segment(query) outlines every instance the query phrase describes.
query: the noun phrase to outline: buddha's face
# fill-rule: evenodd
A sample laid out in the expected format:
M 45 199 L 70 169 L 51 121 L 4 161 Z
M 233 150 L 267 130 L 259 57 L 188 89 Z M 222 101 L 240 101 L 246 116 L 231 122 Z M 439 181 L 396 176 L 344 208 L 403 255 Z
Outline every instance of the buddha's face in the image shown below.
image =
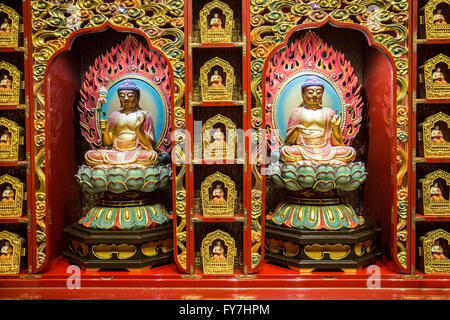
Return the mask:
M 304 89 L 304 90 L 302 94 L 305 104 L 311 106 L 316 106 L 320 105 L 322 101 L 323 91 L 323 87 L 319 86 L 309 86 Z
M 120 103 L 122 108 L 125 109 L 133 109 L 137 107 L 139 102 L 137 91 L 133 90 L 119 90 L 118 94 Z

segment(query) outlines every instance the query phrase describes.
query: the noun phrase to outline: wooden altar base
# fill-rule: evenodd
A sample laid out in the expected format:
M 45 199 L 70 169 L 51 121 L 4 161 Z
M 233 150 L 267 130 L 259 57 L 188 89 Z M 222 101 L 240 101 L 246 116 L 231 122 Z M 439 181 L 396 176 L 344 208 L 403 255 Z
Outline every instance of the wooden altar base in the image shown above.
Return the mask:
M 266 249 L 265 258 L 270 262 L 287 267 L 300 273 L 308 273 L 317 270 L 335 270 L 339 269 L 347 273 L 355 273 L 363 267 L 373 263 L 383 254 L 377 246 L 377 235 L 383 230 L 377 227 L 366 225 L 350 230 L 301 230 L 289 228 L 267 223 L 265 229 Z
M 172 243 L 173 227 L 171 223 L 166 225 L 150 229 L 131 231 L 117 231 L 93 230 L 82 227 L 77 222 L 62 230 L 68 240 L 68 244 L 63 252 L 63 256 L 66 260 L 80 266 L 85 272 L 96 272 L 102 270 L 127 270 L 131 272 L 142 272 L 147 270 L 153 266 L 169 263 L 173 261 L 173 247 Z

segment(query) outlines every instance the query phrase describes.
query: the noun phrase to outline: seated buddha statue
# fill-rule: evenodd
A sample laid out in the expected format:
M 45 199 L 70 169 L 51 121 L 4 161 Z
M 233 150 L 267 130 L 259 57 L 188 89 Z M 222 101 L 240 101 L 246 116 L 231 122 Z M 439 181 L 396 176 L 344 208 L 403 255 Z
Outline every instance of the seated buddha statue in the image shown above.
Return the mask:
M 212 193 L 212 202 L 221 203 L 226 202 L 225 195 L 224 191 L 222 187 L 222 184 L 218 183 Z
M 7 129 L 5 129 L 3 133 L 0 137 L 0 147 L 6 147 L 10 146 L 11 142 L 11 135 Z
M 223 80 L 222 76 L 220 74 L 219 76 L 218 70 L 215 70 L 213 74 L 210 79 L 211 85 L 211 87 L 216 87 L 214 88 L 220 87 L 224 87 Z
M 85 154 L 85 158 L 88 165 L 93 166 L 105 165 L 108 166 L 123 166 L 136 165 L 149 166 L 155 164 L 158 159 L 158 152 L 154 150 L 155 137 L 153 121 L 149 113 L 144 110 L 139 106 L 140 94 L 140 90 L 133 81 L 127 81 L 122 83 L 117 90 L 121 107 L 119 111 L 115 111 L 110 114 L 108 120 L 100 120 L 100 128 L 102 131 L 102 140 L 103 146 L 107 149 L 91 150 Z
M 223 30 L 222 21 L 217 13 L 216 12 L 210 22 L 210 29 L 213 30 Z
M 446 143 L 447 141 L 443 138 L 443 134 L 438 125 L 435 125 L 433 129 L 431 131 L 431 139 L 433 143 Z
M 224 249 L 220 241 L 216 241 L 216 243 L 213 248 L 212 250 L 213 256 L 212 255 L 213 260 L 225 260 Z
M 0 26 L 0 33 L 9 33 L 11 29 L 11 26 L 9 22 L 8 18 L 5 18 L 3 23 Z
M 4 74 L 3 78 L 0 82 L 0 89 L 6 90 L 10 90 L 11 88 L 11 81 L 8 76 L 7 74 Z
M 447 259 L 447 258 L 444 254 L 443 249 L 438 240 L 436 240 L 434 245 L 432 246 L 431 251 L 433 259 Z
M 5 241 L 5 242 L 0 251 L 0 260 L 6 260 L 11 259 L 12 255 L 12 251 L 13 249 L 9 242 L 10 241 Z
M 6 203 L 14 202 L 14 192 L 11 187 L 11 186 L 7 185 L 5 189 L 2 194 L 2 197 L 1 202 Z
M 344 165 L 352 162 L 356 156 L 356 152 L 352 147 L 348 147 L 344 145 L 340 123 L 341 119 L 332 109 L 322 106 L 322 98 L 324 90 L 324 86 L 320 78 L 315 76 L 311 76 L 301 86 L 303 102 L 292 113 L 289 118 L 285 142 L 285 145 L 280 148 L 281 160 L 286 163 L 291 163 L 301 165 L 316 165 L 321 164 L 340 165 Z
M 438 183 L 432 183 L 434 184 L 430 187 L 430 191 L 431 201 L 445 201 L 445 199 L 442 194 L 442 191 Z
M 438 67 L 433 71 L 432 75 L 432 79 L 434 84 L 447 84 L 447 82 L 443 73 L 442 72 L 440 67 Z
M 446 25 L 447 23 L 445 18 L 443 14 L 441 9 L 437 9 L 433 16 L 433 23 L 436 25 Z

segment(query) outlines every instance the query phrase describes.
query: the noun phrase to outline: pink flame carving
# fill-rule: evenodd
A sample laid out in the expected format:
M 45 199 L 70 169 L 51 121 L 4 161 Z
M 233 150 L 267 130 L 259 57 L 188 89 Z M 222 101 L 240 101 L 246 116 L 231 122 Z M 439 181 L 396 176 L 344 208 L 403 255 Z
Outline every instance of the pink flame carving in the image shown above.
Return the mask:
M 80 112 L 80 123 L 83 135 L 89 143 L 92 149 L 96 149 L 101 147 L 101 140 L 97 126 L 97 121 L 98 115 L 96 109 L 99 96 L 99 91 L 102 86 L 106 86 L 119 77 L 126 75 L 139 75 L 153 81 L 161 91 L 166 99 L 170 114 L 172 102 L 171 93 L 171 76 L 169 63 L 160 54 L 153 50 L 149 49 L 132 36 L 128 36 L 124 41 L 112 49 L 104 55 L 96 58 L 93 66 L 90 66 L 88 70 L 85 74 L 85 79 L 80 90 L 81 98 L 78 109 Z M 160 148 L 166 152 L 170 152 L 170 134 L 171 130 L 170 123 L 163 143 Z
M 346 112 L 345 127 L 343 131 L 343 137 L 346 145 L 351 145 L 352 141 L 358 133 L 362 118 L 362 111 L 363 105 L 362 98 L 360 94 L 361 88 L 350 62 L 346 60 L 344 54 L 336 51 L 331 47 L 324 43 L 320 37 L 313 32 L 309 31 L 303 38 L 292 42 L 287 45 L 273 54 L 268 63 L 265 76 L 265 87 L 266 125 L 270 129 L 272 125 L 272 107 L 276 92 L 282 83 L 293 74 L 297 72 L 306 70 L 317 71 L 330 77 L 341 90 L 346 104 Z M 276 136 L 272 135 L 270 138 L 275 145 Z

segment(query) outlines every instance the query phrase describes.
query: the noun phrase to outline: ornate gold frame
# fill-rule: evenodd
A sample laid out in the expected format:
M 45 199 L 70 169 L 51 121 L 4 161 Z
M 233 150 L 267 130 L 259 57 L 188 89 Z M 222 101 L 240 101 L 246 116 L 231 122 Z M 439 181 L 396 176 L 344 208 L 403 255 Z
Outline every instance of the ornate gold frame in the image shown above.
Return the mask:
M 450 24 L 442 25 L 435 25 L 433 22 L 433 11 L 437 9 L 437 5 L 443 3 L 447 3 L 450 7 L 450 0 L 430 0 L 420 11 L 419 16 L 420 14 L 419 20 L 420 26 L 424 27 L 426 39 L 444 39 L 449 37 L 450 29 Z
M 450 246 L 450 233 L 442 229 L 437 229 L 427 233 L 423 236 L 419 238 L 420 245 L 419 250 L 419 256 L 423 261 L 423 273 L 450 273 L 450 259 L 433 259 L 431 249 L 434 244 L 436 240 L 441 239 L 447 240 Z
M 15 11 L 11 8 L 3 4 L 0 4 L 0 12 L 3 12 L 7 14 L 9 19 L 11 20 L 11 29 L 9 35 L 7 36 L 0 34 L 0 47 L 17 47 L 18 45 L 19 34 L 20 24 L 20 15 Z
M 21 81 L 21 72 L 13 65 L 5 61 L 0 61 L 0 70 L 4 70 L 8 71 L 11 78 L 11 90 L 0 90 L 0 105 L 10 105 L 19 104 L 20 99 Z
M 13 248 L 12 256 L 11 259 L 5 260 L 0 260 L 0 274 L 16 274 L 20 272 L 20 264 L 21 256 L 25 256 L 25 252 L 26 248 L 22 248 L 25 241 L 24 239 L 13 233 L 6 230 L 0 232 L 0 240 L 8 240 Z
M 0 161 L 17 161 L 19 156 L 19 146 L 24 144 L 24 129 L 15 122 L 4 117 L 0 117 L 0 126 L 6 127 L 11 134 L 11 141 L 10 146 L 5 146 L 7 147 L 0 146 Z M 1 137 L 1 132 L 0 135 Z
M 216 172 L 205 179 L 201 184 L 201 197 L 203 216 L 206 217 L 230 217 L 234 216 L 235 200 L 237 196 L 235 188 L 235 184 L 230 177 L 226 175 L 219 172 Z M 225 203 L 215 203 L 210 200 L 210 189 L 215 181 L 220 181 L 227 190 L 227 197 Z
M 233 87 L 235 83 L 234 69 L 228 62 L 218 57 L 215 57 L 204 64 L 200 69 L 200 79 L 201 95 L 202 101 L 227 101 L 232 100 L 233 96 Z M 209 80 L 208 75 L 215 66 L 221 67 L 226 76 L 225 84 L 223 88 L 214 88 L 209 85 Z
M 439 178 L 446 180 L 446 184 L 450 189 L 450 173 L 440 169 L 437 170 L 428 174 L 423 178 L 418 181 L 422 183 L 422 187 L 423 211 L 424 215 L 443 216 L 450 215 L 450 198 L 445 201 L 430 201 L 431 195 L 430 188 L 435 180 Z
M 202 43 L 212 43 L 216 42 L 231 43 L 232 41 L 232 32 L 234 23 L 233 18 L 233 12 L 228 5 L 218 0 L 215 0 L 205 5 L 200 11 L 200 17 L 199 21 L 200 27 L 200 35 Z M 225 18 L 225 25 L 222 30 L 210 30 L 209 25 L 208 16 L 212 10 L 217 8 L 221 10 Z
M 218 113 L 217 115 L 207 120 L 207 122 L 203 125 L 202 129 L 203 139 L 203 159 L 207 160 L 228 159 L 235 159 L 235 153 L 237 141 L 236 130 L 236 126 L 232 120 Z M 224 124 L 226 131 L 226 137 L 225 146 L 221 148 L 213 145 L 211 141 L 211 133 L 215 124 Z M 219 154 L 215 153 L 218 152 Z
M 447 115 L 441 112 L 440 112 L 425 119 L 425 121 L 418 126 L 422 126 L 422 131 L 424 152 L 424 156 L 426 157 L 443 158 L 450 157 L 450 142 L 448 141 L 444 143 L 433 143 L 432 140 L 431 131 L 435 124 L 441 121 L 447 123 L 447 130 L 450 130 L 450 116 Z
M 203 274 L 234 274 L 234 261 L 237 254 L 237 250 L 235 246 L 235 242 L 233 238 L 229 234 L 221 230 L 217 230 L 206 235 L 206 236 L 202 241 L 201 248 L 201 252 L 203 268 Z M 210 255 L 210 248 L 216 240 L 223 240 L 224 245 L 227 249 L 226 257 L 222 260 L 214 260 Z
M 6 174 L 1 176 L 0 177 L 0 185 L 7 183 L 11 184 L 13 190 L 15 194 L 15 198 L 13 203 L 5 203 L 0 200 L 0 217 L 18 217 L 22 216 L 22 212 L 24 195 L 24 184 L 17 178 Z
M 450 70 L 450 57 L 447 56 L 441 53 L 430 59 L 425 62 L 424 65 L 418 69 L 422 71 L 419 75 L 419 80 L 422 86 L 424 85 L 425 91 L 425 95 L 427 99 L 444 99 L 450 97 L 450 83 L 442 84 L 434 84 L 432 80 L 432 75 L 433 71 L 438 63 L 445 63 Z

